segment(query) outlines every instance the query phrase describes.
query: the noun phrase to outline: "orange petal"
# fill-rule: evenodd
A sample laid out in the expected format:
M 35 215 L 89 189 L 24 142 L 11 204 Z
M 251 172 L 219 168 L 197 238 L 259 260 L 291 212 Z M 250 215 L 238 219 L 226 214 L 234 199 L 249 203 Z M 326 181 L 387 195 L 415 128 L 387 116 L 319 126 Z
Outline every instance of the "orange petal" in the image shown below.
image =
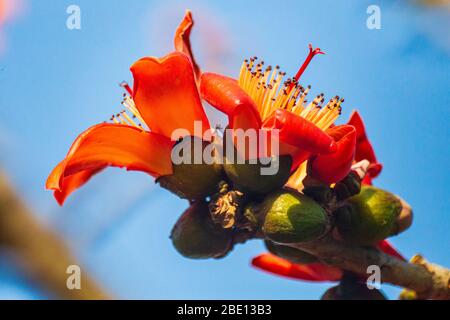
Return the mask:
M 327 154 L 336 151 L 336 145 L 332 137 L 320 129 L 311 122 L 286 110 L 280 109 L 275 111 L 275 112 L 264 121 L 263 127 L 269 129 L 279 129 L 279 137 L 280 141 L 299 148 L 305 151 L 314 153 Z
M 353 111 L 353 112 L 347 124 L 354 126 L 356 130 L 357 142 L 355 156 L 355 161 L 360 161 L 366 159 L 371 163 L 368 170 L 368 175 L 370 180 L 378 176 L 382 169 L 382 164 L 377 162 L 377 160 L 372 146 L 367 136 L 365 127 L 361 116 L 357 111 Z
M 62 182 L 62 186 L 60 190 L 54 190 L 54 196 L 58 203 L 58 204 L 62 206 L 69 195 L 75 191 L 89 181 L 92 176 L 100 172 L 104 168 L 99 168 L 97 169 L 85 170 L 75 174 L 63 178 Z
M 210 128 L 208 120 L 202 106 L 195 80 L 191 62 L 185 54 L 178 52 L 174 52 L 160 59 L 152 57 L 144 58 L 136 62 L 131 68 L 134 78 L 133 98 L 140 113 L 152 132 L 161 134 L 170 138 L 175 129 L 186 129 L 193 136 L 195 135 L 200 137 Z M 201 124 L 201 130 L 194 130 L 196 121 Z
M 46 188 L 58 191 L 57 199 L 60 203 L 72 192 L 87 181 L 91 176 L 107 166 L 124 167 L 128 170 L 136 170 L 145 172 L 155 177 L 172 173 L 171 151 L 173 143 L 167 137 L 154 133 L 145 132 L 137 128 L 125 125 L 104 123 L 92 127 L 80 135 L 73 144 L 66 157 L 52 172 L 47 179 Z
M 354 127 L 349 125 L 343 125 L 339 126 L 336 126 L 327 130 L 328 134 L 333 137 L 336 142 L 337 147 L 337 151 L 334 153 L 326 155 L 320 155 L 312 159 L 311 160 L 311 172 L 313 176 L 326 183 L 334 183 L 340 181 L 350 172 L 354 157 L 356 145 L 356 131 Z
M 249 128 L 258 129 L 261 127 L 261 119 L 254 102 L 239 85 L 236 80 L 222 75 L 211 73 L 203 73 L 201 77 L 200 90 L 202 97 L 211 105 L 229 116 L 229 127 L 235 129 L 241 128 L 245 130 Z
M 339 281 L 342 276 L 342 272 L 340 269 L 330 266 L 318 263 L 302 265 L 293 263 L 269 253 L 268 253 L 255 257 L 252 261 L 252 265 L 263 270 L 277 275 L 300 280 L 319 282 L 326 281 Z
M 193 66 L 196 78 L 199 79 L 201 72 L 194 58 L 191 46 L 190 40 L 190 36 L 194 23 L 191 11 L 187 10 L 184 17 L 182 21 L 178 27 L 175 34 L 174 41 L 175 50 L 183 53 L 187 55 L 190 59 Z

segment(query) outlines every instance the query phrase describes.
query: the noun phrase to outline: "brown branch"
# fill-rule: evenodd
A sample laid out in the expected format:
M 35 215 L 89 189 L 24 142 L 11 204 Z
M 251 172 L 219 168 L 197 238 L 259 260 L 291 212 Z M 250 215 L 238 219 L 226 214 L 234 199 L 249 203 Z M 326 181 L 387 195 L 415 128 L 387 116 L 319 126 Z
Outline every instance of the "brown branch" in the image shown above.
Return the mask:
M 295 244 L 293 246 L 314 255 L 324 262 L 331 265 L 356 273 L 363 276 L 368 276 L 367 271 L 367 267 L 371 265 L 376 265 L 380 267 L 381 273 L 381 281 L 389 283 L 415 291 L 419 299 L 450 299 L 450 270 L 434 264 L 429 263 L 419 256 L 414 257 L 411 263 L 406 262 L 386 254 L 374 248 L 364 247 L 357 247 L 346 245 L 331 238 L 331 237 L 309 243 Z
M 62 240 L 55 234 L 40 224 L 29 209 L 25 205 L 11 187 L 4 175 L 0 171 L 0 249 L 8 249 L 18 261 L 20 267 L 28 277 L 41 285 L 59 298 L 66 299 L 107 299 L 108 295 L 87 275 L 85 271 L 81 270 L 81 289 L 68 290 L 66 283 L 67 279 L 70 275 L 66 273 L 67 267 L 71 265 L 79 265 Z

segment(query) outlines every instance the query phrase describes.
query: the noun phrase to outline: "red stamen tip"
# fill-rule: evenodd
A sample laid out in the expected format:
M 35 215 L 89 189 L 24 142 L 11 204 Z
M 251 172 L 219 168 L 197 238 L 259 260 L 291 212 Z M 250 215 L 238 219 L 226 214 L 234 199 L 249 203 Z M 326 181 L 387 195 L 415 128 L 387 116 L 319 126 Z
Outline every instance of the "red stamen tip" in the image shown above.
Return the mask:
M 126 81 L 124 81 L 120 83 L 120 86 L 126 90 L 131 96 L 133 96 L 133 92 L 129 85 Z
M 317 54 L 324 54 L 326 53 L 322 52 L 320 48 L 315 48 L 314 50 L 312 44 L 309 44 L 310 55 L 311 53 L 313 56 Z
M 318 54 L 324 54 L 326 53 L 322 52 L 320 48 L 317 48 L 313 49 L 313 47 L 310 43 L 309 46 L 309 53 L 307 57 L 294 78 L 298 81 L 308 66 L 314 56 Z

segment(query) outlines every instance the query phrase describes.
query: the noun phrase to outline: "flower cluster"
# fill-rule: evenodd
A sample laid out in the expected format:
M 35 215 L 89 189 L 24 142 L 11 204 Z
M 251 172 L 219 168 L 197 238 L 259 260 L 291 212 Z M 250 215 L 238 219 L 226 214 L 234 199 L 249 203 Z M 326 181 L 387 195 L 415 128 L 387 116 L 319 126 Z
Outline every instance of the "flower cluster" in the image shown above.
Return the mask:
M 307 101 L 311 88 L 300 84 L 301 77 L 315 55 L 324 53 L 310 45 L 307 58 L 294 77 L 287 78 L 279 67 L 265 66 L 264 62 L 255 57 L 245 60 L 236 79 L 224 75 L 203 72 L 194 59 L 189 37 L 193 26 L 192 16 L 189 10 L 175 33 L 175 51 L 161 58 L 145 57 L 132 64 L 133 88 L 123 83 L 126 92 L 122 103 L 125 109 L 111 117 L 111 121 L 95 125 L 84 132 L 75 140 L 67 155 L 50 174 L 45 187 L 54 191 L 55 198 L 62 205 L 69 195 L 106 167 L 111 166 L 147 172 L 162 186 L 190 202 L 190 206 L 180 218 L 172 231 L 172 242 L 180 253 L 191 258 L 219 258 L 227 254 L 235 244 L 254 238 L 264 239 L 270 253 L 252 259 L 254 266 L 276 274 L 298 279 L 314 281 L 337 281 L 342 279 L 343 271 L 325 264 L 312 254 L 295 248 L 295 244 L 319 239 L 329 236 L 358 245 L 372 245 L 396 257 L 402 258 L 384 239 L 403 230 L 409 225 L 402 215 L 406 206 L 399 198 L 385 191 L 370 186 L 383 168 L 376 158 L 359 113 L 355 111 L 348 122 L 342 125 L 335 124 L 341 113 L 344 98 L 335 96 L 327 101 L 322 93 Z M 214 142 L 214 137 L 205 133 L 212 128 L 203 108 L 204 101 L 228 116 L 228 130 L 258 130 L 277 137 L 280 170 L 274 175 L 260 176 L 261 163 L 238 162 L 214 163 L 197 162 L 176 164 L 172 161 L 172 150 L 180 147 L 192 157 L 191 142 L 195 139 L 204 150 Z M 185 135 L 173 142 L 173 132 L 182 128 Z M 196 124 L 201 123 L 201 132 L 196 131 Z

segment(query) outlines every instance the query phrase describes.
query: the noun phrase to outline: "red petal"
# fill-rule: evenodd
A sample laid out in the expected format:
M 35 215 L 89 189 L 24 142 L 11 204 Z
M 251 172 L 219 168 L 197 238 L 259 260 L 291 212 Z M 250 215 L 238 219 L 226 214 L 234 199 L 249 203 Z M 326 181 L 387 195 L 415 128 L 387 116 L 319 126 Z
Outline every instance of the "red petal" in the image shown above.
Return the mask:
M 131 68 L 134 78 L 133 98 L 140 113 L 152 132 L 158 133 L 170 138 L 175 129 L 186 129 L 191 135 L 202 136 L 204 132 L 210 129 L 208 120 L 202 106 L 195 80 L 191 62 L 185 54 L 179 52 L 175 52 L 160 59 L 152 57 L 144 58 L 136 62 Z M 195 121 L 199 121 L 202 127 L 200 132 L 195 132 L 194 127 Z
M 54 196 L 58 203 L 58 204 L 62 206 L 69 195 L 75 191 L 89 181 L 92 176 L 100 172 L 104 168 L 99 168 L 97 169 L 85 170 L 75 174 L 63 178 L 62 182 L 62 186 L 60 190 L 54 190 Z
M 52 172 L 47 179 L 46 188 L 58 191 L 55 196 L 60 204 L 72 192 L 89 180 L 91 176 L 107 166 L 124 167 L 130 170 L 144 171 L 155 177 L 172 173 L 171 152 L 173 143 L 166 137 L 153 133 L 149 133 L 130 126 L 104 123 L 94 126 L 84 132 L 76 139 L 66 157 Z
M 366 159 L 371 163 L 368 172 L 369 178 L 374 178 L 379 175 L 382 169 L 382 164 L 378 163 L 372 146 L 367 136 L 364 124 L 362 119 L 360 115 L 357 111 L 354 111 L 349 119 L 348 124 L 354 126 L 356 130 L 357 142 L 355 156 L 355 161 L 360 161 Z
M 395 257 L 401 260 L 406 261 L 404 257 L 386 240 L 381 240 L 377 245 L 378 249 L 379 249 L 385 253 Z
M 174 41 L 175 50 L 183 53 L 187 55 L 190 59 L 194 69 L 195 75 L 198 80 L 201 74 L 200 69 L 195 61 L 192 51 L 190 40 L 190 36 L 194 23 L 191 12 L 190 10 L 187 10 L 184 17 L 182 21 L 178 27 L 175 34 Z
M 358 111 L 354 110 L 356 111 L 353 111 L 347 124 L 354 126 L 356 131 L 357 141 L 359 141 L 367 139 L 365 127 L 362 119 Z M 366 159 L 370 161 L 372 159 Z
M 200 90 L 202 97 L 211 105 L 229 116 L 229 127 L 235 129 L 241 128 L 245 130 L 249 128 L 258 129 L 261 127 L 261 119 L 255 103 L 239 85 L 236 80 L 222 75 L 211 73 L 203 73 L 201 77 Z
M 263 127 L 269 129 L 279 129 L 279 137 L 280 141 L 299 148 L 305 151 L 313 153 L 326 154 L 331 153 L 336 151 L 336 145 L 332 137 L 320 129 L 311 122 L 286 110 L 280 109 L 275 111 L 275 112 L 264 121 Z
M 327 281 L 339 281 L 342 276 L 342 272 L 340 269 L 330 266 L 316 263 L 312 264 L 302 265 L 292 263 L 289 261 L 278 257 L 270 253 L 266 253 L 256 257 L 252 261 L 252 265 L 263 270 L 277 275 L 295 279 L 318 282 Z
M 335 153 L 327 155 L 319 155 L 311 160 L 311 171 L 312 175 L 322 181 L 330 184 L 342 180 L 350 171 L 354 158 L 356 143 L 356 132 L 354 126 L 345 125 L 337 126 L 327 130 L 328 134 L 333 137 L 337 145 L 337 150 Z

